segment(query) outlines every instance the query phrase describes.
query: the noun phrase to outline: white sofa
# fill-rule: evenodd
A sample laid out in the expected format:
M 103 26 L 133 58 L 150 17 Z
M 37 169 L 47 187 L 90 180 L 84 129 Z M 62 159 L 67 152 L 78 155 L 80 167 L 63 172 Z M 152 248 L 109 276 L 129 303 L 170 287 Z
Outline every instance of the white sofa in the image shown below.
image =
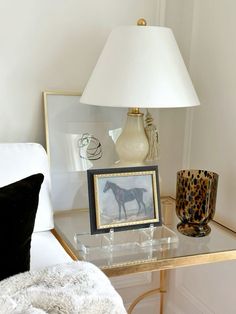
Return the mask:
M 51 187 L 49 167 L 48 157 L 45 150 L 40 144 L 32 143 L 0 143 L 0 186 L 4 186 L 28 176 L 37 173 L 44 173 L 44 180 L 40 191 L 38 208 L 35 223 L 34 232 L 32 236 L 31 249 L 31 270 L 39 269 L 43 267 L 71 261 L 71 259 L 50 231 L 53 227 L 53 211 L 50 196 Z
M 44 177 L 39 196 L 39 202 L 31 244 L 31 258 L 30 271 L 16 274 L 0 281 L 0 314 L 26 313 L 34 314 L 38 313 L 103 314 L 125 314 L 126 312 L 121 298 L 115 290 L 106 276 L 93 264 L 79 261 L 75 262 L 70 258 L 50 231 L 53 227 L 53 212 L 50 197 L 51 186 L 48 157 L 44 149 L 40 144 L 32 143 L 0 143 L 0 188 L 37 173 L 42 173 Z

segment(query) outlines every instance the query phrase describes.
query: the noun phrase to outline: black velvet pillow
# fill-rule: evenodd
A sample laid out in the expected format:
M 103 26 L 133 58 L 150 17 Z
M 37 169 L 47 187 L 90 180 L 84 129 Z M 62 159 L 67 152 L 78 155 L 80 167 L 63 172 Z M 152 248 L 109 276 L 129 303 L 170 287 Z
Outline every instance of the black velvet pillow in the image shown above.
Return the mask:
M 0 188 L 0 250 L 1 254 L 0 259 L 0 280 L 21 272 L 29 270 L 30 264 L 30 258 L 31 236 L 33 231 L 38 204 L 39 192 L 44 178 L 43 174 L 39 173 L 28 177 L 4 187 Z

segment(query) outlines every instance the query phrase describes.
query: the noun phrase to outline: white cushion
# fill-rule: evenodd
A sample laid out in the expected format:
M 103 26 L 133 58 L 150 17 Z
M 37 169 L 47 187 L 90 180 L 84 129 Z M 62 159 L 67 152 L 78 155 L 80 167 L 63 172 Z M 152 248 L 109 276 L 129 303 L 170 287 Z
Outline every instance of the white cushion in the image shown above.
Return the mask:
M 48 157 L 45 150 L 40 144 L 34 143 L 0 143 L 0 187 L 4 186 L 36 173 L 44 173 L 44 180 L 40 190 L 39 201 L 34 230 L 34 232 L 40 231 L 44 231 L 49 230 L 53 228 L 53 213 L 52 206 L 50 198 L 51 185 L 49 169 Z
M 62 263 L 66 263 L 72 261 L 72 259 L 66 252 L 54 236 L 49 230 L 44 232 L 39 232 L 33 233 L 32 237 L 31 246 L 31 250 L 30 269 L 33 270 L 41 269 L 47 266 L 50 266 Z

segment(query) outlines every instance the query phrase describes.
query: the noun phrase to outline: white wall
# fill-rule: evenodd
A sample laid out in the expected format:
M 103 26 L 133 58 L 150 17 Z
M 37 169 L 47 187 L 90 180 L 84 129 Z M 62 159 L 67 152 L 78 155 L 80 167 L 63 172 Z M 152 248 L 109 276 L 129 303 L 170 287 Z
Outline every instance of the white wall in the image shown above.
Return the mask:
M 45 90 L 69 90 L 82 91 L 92 69 L 109 33 L 114 26 L 124 24 L 135 24 L 139 17 L 145 16 L 151 25 L 155 23 L 157 5 L 156 0 L 102 0 L 98 1 L 86 0 L 40 0 L 36 1 L 28 0 L 0 0 L 0 91 L 0 141 L 35 141 L 44 144 L 44 126 L 41 93 Z
M 235 207 L 236 201 L 236 161 L 235 157 L 236 153 L 235 139 L 236 129 L 235 121 L 236 113 L 235 105 L 236 101 L 236 91 L 235 87 L 236 77 L 236 39 L 235 35 L 236 23 L 236 2 L 232 0 L 223 1 L 219 0 L 167 0 L 166 11 L 166 22 L 171 24 L 177 34 L 182 48 L 188 63 L 191 74 L 201 102 L 200 107 L 189 110 L 187 117 L 187 132 L 191 133 L 191 141 L 185 145 L 184 158 L 185 165 L 191 168 L 202 168 L 216 171 L 220 176 L 219 182 L 216 215 L 217 220 L 232 228 L 236 229 L 236 211 Z M 235 289 L 236 261 L 212 264 L 180 269 L 171 273 L 170 281 L 171 285 L 169 292 L 166 313 L 206 314 L 210 313 L 219 314 L 223 313 L 232 314 L 236 311 L 236 302 L 234 294 Z
M 184 108 L 180 108 L 176 109 L 167 109 L 159 110 L 160 116 L 160 164 L 162 180 L 162 194 L 175 196 L 176 182 L 176 175 L 177 171 L 185 167 L 185 161 L 183 157 L 188 149 L 188 137 L 185 131 L 186 127 L 186 117 L 188 114 L 188 110 Z M 168 1 L 162 0 L 162 5 L 165 9 L 165 13 L 162 21 L 163 25 L 170 27 L 173 31 L 186 65 L 188 67 L 191 44 L 192 30 L 193 1 L 189 0 Z
M 192 167 L 211 169 L 220 174 L 219 182 L 216 215 L 216 219 L 236 231 L 236 210 L 235 206 L 236 202 L 236 157 L 236 150 L 235 139 L 236 127 L 235 123 L 236 113 L 236 82 L 236 38 L 235 34 L 236 24 L 236 2 L 232 0 L 221 1 L 219 0 L 208 1 L 197 1 L 195 7 L 194 31 L 193 35 L 191 59 L 191 70 L 194 76 L 199 95 L 201 99 L 202 105 L 194 111 L 192 131 L 191 162 Z

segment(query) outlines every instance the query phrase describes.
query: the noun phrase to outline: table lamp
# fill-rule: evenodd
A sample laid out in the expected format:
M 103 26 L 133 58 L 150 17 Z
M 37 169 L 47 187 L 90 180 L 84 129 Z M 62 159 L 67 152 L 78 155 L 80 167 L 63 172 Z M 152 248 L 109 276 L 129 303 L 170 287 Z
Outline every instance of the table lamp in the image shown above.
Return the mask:
M 92 105 L 115 107 L 125 107 L 129 108 L 127 116 L 127 120 L 124 128 L 116 143 L 116 149 L 122 165 L 142 165 L 145 161 L 149 148 L 148 141 L 144 130 L 143 113 L 141 113 L 139 108 L 157 108 L 186 107 L 199 105 L 199 101 L 171 29 L 165 27 L 147 26 L 145 19 L 140 19 L 137 26 L 121 26 L 114 29 L 108 38 L 103 50 L 91 75 L 83 93 L 80 102 Z

